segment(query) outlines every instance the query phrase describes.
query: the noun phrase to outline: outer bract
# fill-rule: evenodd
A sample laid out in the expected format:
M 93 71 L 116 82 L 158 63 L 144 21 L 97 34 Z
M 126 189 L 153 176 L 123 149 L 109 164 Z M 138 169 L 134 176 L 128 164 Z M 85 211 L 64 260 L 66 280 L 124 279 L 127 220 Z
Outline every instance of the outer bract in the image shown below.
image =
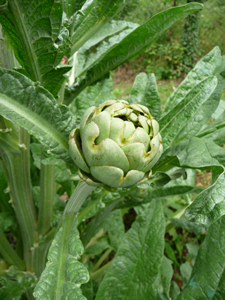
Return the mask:
M 71 132 L 69 141 L 71 157 L 79 169 L 79 174 L 84 181 L 91 185 L 100 185 L 114 188 L 125 187 L 129 187 L 147 180 L 151 174 L 151 169 L 161 156 L 162 151 L 161 136 L 159 132 L 159 126 L 157 122 L 150 114 L 148 109 L 144 106 L 137 104 L 130 104 L 125 101 L 109 100 L 96 107 L 91 107 L 85 112 L 80 124 L 80 129 L 76 128 Z

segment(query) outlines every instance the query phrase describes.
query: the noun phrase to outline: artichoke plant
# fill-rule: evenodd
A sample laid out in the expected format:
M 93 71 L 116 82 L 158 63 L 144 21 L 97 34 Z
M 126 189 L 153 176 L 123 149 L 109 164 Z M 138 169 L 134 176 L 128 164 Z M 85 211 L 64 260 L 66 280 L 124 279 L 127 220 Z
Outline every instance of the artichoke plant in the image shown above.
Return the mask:
M 151 115 L 147 107 L 139 104 L 130 104 L 125 101 L 108 100 L 96 107 L 90 107 L 84 114 L 81 120 L 80 127 L 75 129 L 71 132 L 69 140 L 70 150 L 70 155 L 79 169 L 79 176 L 90 185 L 100 185 L 114 188 L 125 187 L 129 187 L 147 180 L 151 175 L 151 170 L 161 156 L 162 151 L 161 136 L 159 132 L 159 126 L 157 122 Z

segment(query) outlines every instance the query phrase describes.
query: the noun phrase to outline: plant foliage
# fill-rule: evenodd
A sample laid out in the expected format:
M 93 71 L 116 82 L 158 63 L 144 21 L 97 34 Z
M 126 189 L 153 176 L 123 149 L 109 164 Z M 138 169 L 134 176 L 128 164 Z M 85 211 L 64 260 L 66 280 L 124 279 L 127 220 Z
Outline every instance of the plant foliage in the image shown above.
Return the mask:
M 225 107 L 221 97 L 225 83 L 225 60 L 217 46 L 202 58 L 168 99 L 165 107 L 161 112 L 161 100 L 158 93 L 155 75 L 142 73 L 136 76 L 131 92 L 127 100 L 131 106 L 135 104 L 146 106 L 159 124 L 164 151 L 147 181 L 135 186 L 113 189 L 107 184 L 103 187 L 93 187 L 80 180 L 77 167 L 70 158 L 68 141 L 71 130 L 79 128 L 82 116 L 86 110 L 103 102 L 115 99 L 110 71 L 143 51 L 179 20 L 201 9 L 202 5 L 196 2 L 168 9 L 154 16 L 141 25 L 112 19 L 130 2 L 119 0 L 102 1 L 40 0 L 25 1 L 19 0 L 0 1 L 0 22 L 3 30 L 1 41 L 0 100 L 0 299 L 78 299 L 82 300 L 121 299 L 202 299 L 224 299 L 224 215 L 225 124 L 224 119 Z M 210 183 L 199 186 L 195 181 L 199 173 L 210 174 Z

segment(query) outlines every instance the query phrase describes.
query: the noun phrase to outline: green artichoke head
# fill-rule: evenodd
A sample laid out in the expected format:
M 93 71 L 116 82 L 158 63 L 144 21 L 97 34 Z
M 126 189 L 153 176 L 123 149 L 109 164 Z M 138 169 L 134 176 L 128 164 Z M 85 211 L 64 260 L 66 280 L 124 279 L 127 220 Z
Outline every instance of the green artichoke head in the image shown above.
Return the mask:
M 125 101 L 109 100 L 98 106 L 88 108 L 81 119 L 80 128 L 75 129 L 71 132 L 69 140 L 70 154 L 78 168 L 80 177 L 90 185 L 99 185 L 114 188 L 119 188 L 130 187 L 146 180 L 150 177 L 152 168 L 161 156 L 163 150 L 161 142 L 161 136 L 159 132 L 159 126 L 157 122 L 151 115 L 147 107 L 139 104 L 130 104 Z

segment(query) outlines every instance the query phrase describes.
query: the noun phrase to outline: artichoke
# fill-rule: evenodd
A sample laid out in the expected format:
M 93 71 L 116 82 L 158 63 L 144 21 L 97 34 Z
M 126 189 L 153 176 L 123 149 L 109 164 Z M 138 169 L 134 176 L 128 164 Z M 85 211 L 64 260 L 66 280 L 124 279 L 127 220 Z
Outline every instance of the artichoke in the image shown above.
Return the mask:
M 139 104 L 130 104 L 125 101 L 108 100 L 96 107 L 90 107 L 84 114 L 81 120 L 80 127 L 73 130 L 70 135 L 69 142 L 70 155 L 77 166 L 80 177 L 90 185 L 99 185 L 114 188 L 119 188 L 130 187 L 138 183 L 148 180 L 151 174 L 151 170 L 161 156 L 162 151 L 161 136 L 159 132 L 159 126 L 157 122 L 151 115 L 147 107 Z

